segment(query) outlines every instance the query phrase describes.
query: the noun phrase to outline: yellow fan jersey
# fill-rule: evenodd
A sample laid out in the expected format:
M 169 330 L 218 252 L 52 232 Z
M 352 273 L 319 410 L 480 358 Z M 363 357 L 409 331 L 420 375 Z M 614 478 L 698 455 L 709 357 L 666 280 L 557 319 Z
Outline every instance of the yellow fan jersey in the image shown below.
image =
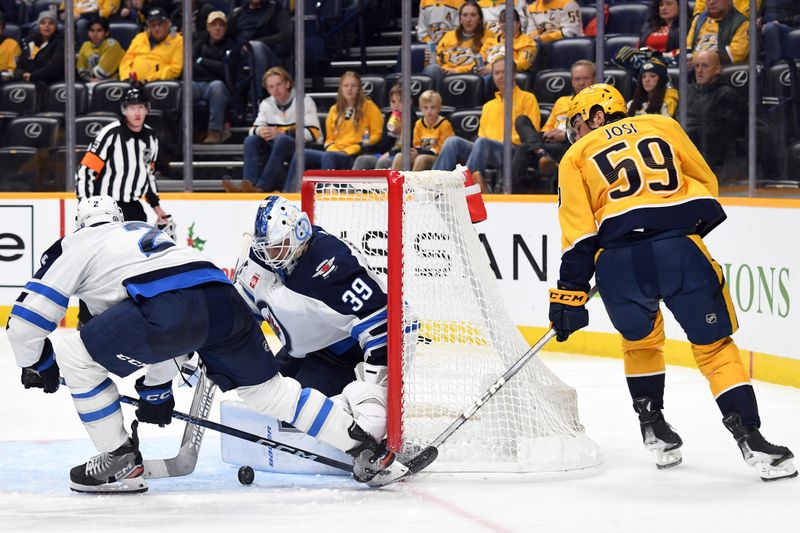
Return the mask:
M 515 65 L 518 72 L 528 71 L 532 66 L 536 57 L 537 51 L 537 46 L 533 38 L 526 34 L 522 33 L 514 38 L 512 45 Z M 489 39 L 484 39 L 481 54 L 484 58 L 485 64 L 491 65 L 497 57 L 505 56 L 505 40 L 502 34 L 495 34 L 495 36 Z
M 560 281 L 570 286 L 588 288 L 594 269 L 594 257 L 599 248 L 628 243 L 655 233 L 672 230 L 704 236 L 727 217 L 717 199 L 718 185 L 716 177 L 697 149 L 676 121 L 661 115 L 642 115 L 617 121 L 598 128 L 582 138 L 569 148 L 559 166 L 559 218 L 562 234 L 562 259 Z
M 444 69 L 450 70 L 455 73 L 464 73 L 471 72 L 480 68 L 480 64 L 483 60 L 480 51 L 484 43 L 495 38 L 494 34 L 488 30 L 484 31 L 480 44 L 476 43 L 474 38 L 470 38 L 459 42 L 456 32 L 457 31 L 453 30 L 446 33 L 439 42 L 437 46 L 437 63 Z
M 445 117 L 439 117 L 433 126 L 428 126 L 424 118 L 418 119 L 413 130 L 413 146 L 418 149 L 432 152 L 433 155 L 438 155 L 446 139 L 454 135 L 454 131 L 450 122 Z

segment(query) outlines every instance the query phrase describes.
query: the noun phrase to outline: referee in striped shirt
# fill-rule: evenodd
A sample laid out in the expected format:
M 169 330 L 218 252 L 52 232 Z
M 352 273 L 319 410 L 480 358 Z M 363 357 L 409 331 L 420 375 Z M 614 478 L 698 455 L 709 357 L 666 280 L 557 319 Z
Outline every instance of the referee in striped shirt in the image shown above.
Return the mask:
M 149 111 L 148 97 L 141 86 L 134 86 L 126 91 L 121 106 L 123 118 L 108 125 L 100 130 L 82 160 L 76 175 L 76 192 L 79 199 L 96 195 L 110 195 L 121 208 L 125 220 L 148 221 L 140 199 L 143 195 L 158 217 L 156 225 L 169 224 L 169 217 L 160 206 L 154 171 L 156 158 L 158 154 L 158 140 L 153 130 L 144 123 Z
M 132 86 L 124 95 L 121 106 L 122 119 L 111 123 L 100 130 L 82 160 L 76 175 L 76 192 L 78 199 L 99 195 L 110 195 L 122 210 L 124 220 L 147 222 L 147 216 L 140 199 L 143 195 L 157 216 L 156 226 L 174 237 L 174 226 L 169 215 L 160 207 L 154 172 L 155 163 L 158 152 L 158 141 L 154 131 L 144 123 L 149 111 L 148 97 L 141 86 Z M 79 328 L 93 318 L 84 303 L 80 301 L 78 317 Z

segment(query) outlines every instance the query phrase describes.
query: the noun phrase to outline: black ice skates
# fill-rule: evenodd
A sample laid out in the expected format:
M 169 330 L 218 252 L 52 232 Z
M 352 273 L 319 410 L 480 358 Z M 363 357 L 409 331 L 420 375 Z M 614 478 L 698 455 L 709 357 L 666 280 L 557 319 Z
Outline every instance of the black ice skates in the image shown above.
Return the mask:
M 139 493 L 147 491 L 148 487 L 143 475 L 144 471 L 142 458 L 139 448 L 139 441 L 137 431 L 138 421 L 134 421 L 131 428 L 132 432 L 129 442 L 110 452 L 100 453 L 83 464 L 72 468 L 70 472 L 71 490 L 78 492 L 103 494 L 118 493 Z
M 797 476 L 797 471 L 792 461 L 793 454 L 787 447 L 774 445 L 765 440 L 758 429 L 750 426 L 743 426 L 740 417 L 737 413 L 730 413 L 723 418 L 723 424 L 733 435 L 747 464 L 755 468 L 762 480 L 769 481 L 786 478 L 792 478 Z
M 355 480 L 366 484 L 371 487 L 380 487 L 397 481 L 409 474 L 409 469 L 397 460 L 395 454 L 386 447 L 385 442 L 378 443 L 358 425 L 354 423 L 348 430 L 349 436 L 359 443 L 347 453 L 354 457 L 353 476 Z
M 645 448 L 652 453 L 658 469 L 665 469 L 681 465 L 682 457 L 680 449 L 682 442 L 681 438 L 665 420 L 660 409 L 652 409 L 652 399 L 648 397 L 638 397 L 633 400 L 633 406 L 639 417 L 641 432 Z

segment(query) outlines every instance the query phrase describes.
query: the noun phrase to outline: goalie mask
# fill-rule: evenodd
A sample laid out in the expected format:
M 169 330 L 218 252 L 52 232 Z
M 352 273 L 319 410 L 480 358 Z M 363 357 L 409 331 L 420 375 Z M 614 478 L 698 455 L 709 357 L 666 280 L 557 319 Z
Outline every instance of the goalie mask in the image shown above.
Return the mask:
M 76 216 L 76 229 L 87 227 L 102 223 L 113 222 L 121 222 L 124 220 L 122 212 L 115 200 L 109 196 L 105 195 L 99 195 L 81 199 L 78 205 Z
M 273 195 L 266 198 L 259 206 L 256 217 L 252 242 L 252 249 L 255 255 L 268 266 L 275 269 L 285 269 L 301 254 L 304 247 L 312 236 L 312 227 L 307 215 L 282 197 Z

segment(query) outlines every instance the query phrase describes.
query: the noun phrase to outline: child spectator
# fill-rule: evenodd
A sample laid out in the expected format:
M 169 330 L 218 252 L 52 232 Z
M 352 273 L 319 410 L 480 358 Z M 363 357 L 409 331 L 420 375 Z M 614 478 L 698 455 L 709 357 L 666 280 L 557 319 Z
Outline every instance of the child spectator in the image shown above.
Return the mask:
M 0 81 L 10 81 L 14 76 L 18 60 L 21 54 L 21 49 L 19 43 L 14 39 L 4 36 L 5 28 L 5 15 L 0 11 Z
M 383 127 L 383 118 L 379 109 L 364 93 L 359 75 L 351 70 L 341 75 L 336 102 L 330 109 L 326 121 L 326 136 L 324 150 L 305 149 L 306 168 L 327 169 L 351 169 L 354 159 L 363 149 L 374 145 L 380 140 Z M 284 192 L 297 192 L 300 183 L 296 183 L 296 157 L 292 157 Z
M 579 6 L 575 0 L 534 0 L 528 7 L 527 33 L 539 43 L 546 43 L 567 38 L 583 36 L 582 20 Z
M 244 161 L 242 186 L 238 187 L 229 180 L 223 180 L 223 186 L 227 192 L 269 192 L 283 190 L 286 179 L 285 165 L 290 162 L 295 152 L 296 118 L 295 94 L 291 75 L 281 67 L 273 67 L 266 72 L 262 78 L 262 84 L 270 96 L 261 102 L 258 114 L 249 135 L 245 138 L 243 149 Z M 323 141 L 316 105 L 307 94 L 304 99 L 304 140 L 307 145 L 319 145 Z M 268 158 L 263 170 L 259 168 L 261 158 Z
M 437 44 L 445 34 L 454 29 L 458 23 L 458 13 L 460 8 L 463 4 L 465 0 L 421 0 L 419 7 L 419 15 L 417 27 L 417 37 L 420 42 Z
M 674 118 L 678 103 L 678 93 L 676 89 L 667 86 L 669 79 L 666 66 L 660 59 L 654 57 L 642 65 L 638 82 L 633 97 L 628 103 L 628 116 L 635 116 L 645 114 L 660 114 Z
M 120 64 L 119 70 L 120 78 L 124 80 L 130 79 L 142 82 L 158 80 L 173 80 L 180 77 L 183 69 L 183 40 L 182 35 L 170 31 L 171 23 L 164 9 L 157 7 L 150 9 L 147 15 L 147 30 L 142 32 L 135 36 Z
M 224 143 L 231 135 L 230 131 L 224 128 L 226 110 L 231 97 L 230 92 L 226 86 L 225 59 L 227 54 L 236 47 L 237 43 L 226 34 L 227 24 L 227 17 L 223 11 L 213 11 L 207 16 L 206 32 L 197 35 L 194 42 L 193 59 L 194 65 L 193 80 L 193 100 L 207 102 L 209 112 L 208 129 L 207 134 L 202 143 L 207 144 Z
M 109 37 L 109 24 L 107 18 L 97 17 L 90 22 L 88 29 L 88 40 L 82 44 L 77 58 L 76 65 L 79 78 L 84 82 L 93 83 L 111 79 L 118 79 L 118 69 L 125 52 L 119 43 L 114 39 Z
M 393 159 L 401 150 L 402 85 L 396 84 L 389 90 L 389 97 L 390 109 L 384 117 L 384 124 L 381 137 L 378 143 L 374 146 L 373 150 L 376 155 L 366 154 L 358 156 L 353 165 L 354 170 L 386 169 L 392 166 Z
M 16 79 L 47 84 L 63 81 L 64 77 L 64 45 L 62 33 L 58 30 L 55 12 L 48 10 L 40 12 L 37 21 L 37 31 L 33 37 L 25 42 L 15 74 Z
M 430 64 L 422 71 L 433 79 L 436 90 L 440 92 L 445 75 L 474 72 L 481 76 L 490 75 L 490 70 L 480 52 L 485 41 L 495 36 L 492 32 L 485 30 L 483 15 L 481 9 L 475 0 L 466 0 L 459 11 L 459 24 L 457 28 L 446 33 L 439 42 L 437 46 L 435 61 L 426 51 L 426 60 Z
M 419 104 L 423 117 L 418 119 L 414 127 L 412 147 L 410 153 L 411 171 L 417 171 L 430 170 L 446 139 L 454 135 L 451 123 L 445 118 L 439 115 L 442 103 L 441 95 L 433 90 L 427 90 L 419 96 Z M 398 170 L 402 169 L 402 154 L 396 154 L 391 168 Z

